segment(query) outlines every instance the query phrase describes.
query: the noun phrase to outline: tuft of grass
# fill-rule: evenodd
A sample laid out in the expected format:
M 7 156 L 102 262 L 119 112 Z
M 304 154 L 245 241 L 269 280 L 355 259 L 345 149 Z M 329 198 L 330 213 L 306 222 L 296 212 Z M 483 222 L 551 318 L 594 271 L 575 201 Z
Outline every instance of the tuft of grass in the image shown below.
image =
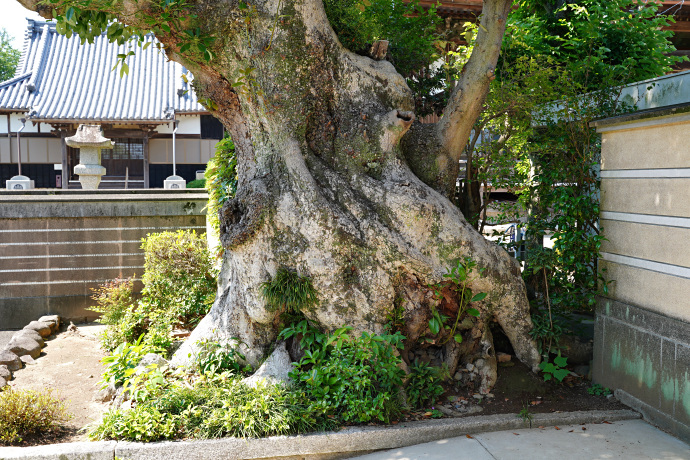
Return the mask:
M 11 444 L 21 442 L 25 436 L 40 434 L 52 431 L 71 417 L 67 414 L 64 402 L 54 396 L 49 391 L 15 390 L 8 387 L 0 391 L 0 444 Z
M 267 303 L 269 309 L 272 311 L 282 310 L 287 312 L 294 313 L 318 305 L 318 297 L 317 292 L 312 283 L 310 278 L 306 276 L 300 276 L 297 272 L 282 266 L 271 280 L 265 282 L 260 285 L 261 293 Z

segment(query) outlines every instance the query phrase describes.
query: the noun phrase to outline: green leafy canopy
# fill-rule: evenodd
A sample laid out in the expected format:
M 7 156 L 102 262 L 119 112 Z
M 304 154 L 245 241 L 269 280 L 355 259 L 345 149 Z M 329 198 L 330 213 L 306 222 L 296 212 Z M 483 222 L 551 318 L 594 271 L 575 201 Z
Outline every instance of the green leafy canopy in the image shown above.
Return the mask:
M 16 68 L 20 57 L 20 53 L 21 52 L 12 47 L 11 38 L 5 29 L 0 29 L 0 82 L 5 81 L 14 77 Z

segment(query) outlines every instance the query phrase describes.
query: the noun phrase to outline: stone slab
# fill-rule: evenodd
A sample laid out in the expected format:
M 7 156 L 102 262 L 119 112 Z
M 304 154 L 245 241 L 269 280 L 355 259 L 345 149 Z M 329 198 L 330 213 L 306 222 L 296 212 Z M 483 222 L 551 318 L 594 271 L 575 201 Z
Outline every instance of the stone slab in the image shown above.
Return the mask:
M 37 321 L 32 321 L 23 328 L 26 330 L 31 330 L 37 332 L 41 337 L 45 338 L 51 335 L 52 329 L 50 323 L 48 323 Z
M 466 437 L 453 438 L 354 458 L 358 460 L 413 460 L 430 459 L 478 460 L 491 459 L 499 460 L 530 459 L 554 459 L 569 460 L 617 458 L 624 459 L 659 459 L 678 460 L 690 458 L 690 446 L 640 420 L 632 420 L 605 424 L 569 425 L 539 429 L 525 429 L 484 433 L 475 436 L 471 439 Z
M 352 457 L 358 460 L 409 460 L 413 459 L 436 460 L 461 459 L 476 460 L 496 460 L 476 439 L 464 436 L 454 438 L 446 439 L 436 441 L 383 452 L 375 453 L 357 457 Z
M 0 364 L 6 365 L 10 371 L 20 370 L 23 366 L 18 356 L 14 353 L 4 348 L 0 348 Z
M 114 441 L 106 441 L 104 442 L 84 442 L 55 444 L 42 446 L 28 447 L 0 447 L 0 460 L 20 459 L 29 460 L 114 460 L 113 452 L 117 443 Z
M 563 460 L 611 458 L 628 459 L 690 459 L 690 446 L 640 420 L 631 420 L 607 424 L 595 424 L 560 426 L 560 431 L 554 428 L 495 432 L 478 435 L 476 438 L 495 459 L 544 458 L 557 458 Z

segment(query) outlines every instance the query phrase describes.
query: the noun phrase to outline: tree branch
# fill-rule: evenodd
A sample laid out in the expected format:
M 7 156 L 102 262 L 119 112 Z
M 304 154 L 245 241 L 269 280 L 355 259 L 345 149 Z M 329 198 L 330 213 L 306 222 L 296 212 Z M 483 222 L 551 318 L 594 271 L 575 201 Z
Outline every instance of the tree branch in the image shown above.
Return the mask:
M 469 139 L 474 123 L 481 113 L 492 80 L 500 51 L 508 14 L 512 5 L 512 0 L 484 0 L 482 15 L 474 48 L 470 58 L 464 67 L 440 121 L 434 125 L 424 125 L 416 122 L 409 132 L 403 139 L 402 150 L 413 172 L 427 184 L 448 197 L 453 197 L 459 170 L 459 160 L 463 150 Z
M 512 4 L 512 0 L 485 0 L 475 46 L 471 56 L 464 68 L 452 93 L 448 104 L 441 119 L 437 124 L 436 129 L 448 154 L 455 160 L 453 166 L 457 167 L 457 163 L 466 144 L 475 121 L 482 111 L 483 104 L 489 89 L 490 82 L 494 79 L 494 72 L 500 51 L 506 24 L 506 20 Z

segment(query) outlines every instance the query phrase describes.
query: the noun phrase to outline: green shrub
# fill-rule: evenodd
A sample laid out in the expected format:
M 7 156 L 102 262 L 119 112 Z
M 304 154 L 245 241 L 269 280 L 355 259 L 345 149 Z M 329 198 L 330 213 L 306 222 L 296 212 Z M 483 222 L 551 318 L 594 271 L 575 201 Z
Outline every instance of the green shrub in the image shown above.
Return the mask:
M 444 389 L 442 385 L 444 370 L 433 366 L 425 362 L 420 362 L 416 359 L 414 363 L 410 368 L 410 373 L 406 388 L 407 402 L 413 408 L 420 408 L 427 404 L 434 404 L 439 396 L 444 393 Z
M 215 232 L 219 232 L 219 226 L 218 213 L 226 201 L 234 197 L 237 186 L 237 179 L 235 149 L 233 141 L 229 137 L 220 141 L 216 144 L 215 155 L 209 161 L 206 168 L 205 176 L 205 180 L 209 196 L 207 211 L 207 218 Z
M 215 299 L 216 289 L 216 271 L 206 245 L 205 237 L 192 231 L 180 231 L 149 234 L 142 241 L 142 248 L 145 253 L 145 272 L 142 278 L 144 286 L 140 300 L 134 302 L 131 280 L 121 280 L 107 284 L 96 290 L 94 298 L 98 304 L 91 309 L 103 313 L 100 322 L 111 326 L 102 338 L 102 345 L 110 351 L 125 342 L 132 343 L 145 333 L 144 343 L 168 350 L 172 343 L 171 334 L 173 327 L 194 328 L 207 312 Z
M 109 350 L 116 348 L 118 344 L 127 341 L 127 337 L 123 330 L 118 326 L 124 322 L 135 302 L 135 297 L 133 291 L 133 283 L 132 278 L 123 279 L 119 278 L 105 283 L 96 288 L 92 289 L 94 292 L 92 299 L 96 301 L 97 305 L 88 309 L 101 314 L 98 322 L 102 324 L 113 326 L 105 329 L 100 338 L 103 346 Z M 134 334 L 144 332 L 134 330 L 130 335 Z
M 374 335 L 365 332 L 359 337 L 352 337 L 347 333 L 351 328 L 343 327 L 330 334 L 324 334 L 312 327 L 305 320 L 294 326 L 284 329 L 281 333 L 281 337 L 286 338 L 302 335 L 301 345 L 306 353 L 290 376 L 300 383 L 302 389 L 311 401 L 310 408 L 314 413 L 337 417 L 346 422 L 368 422 L 372 420 L 379 420 L 387 423 L 401 412 L 399 392 L 405 372 L 400 368 L 401 360 L 395 353 L 395 348 L 401 348 L 404 337 L 398 332 L 394 334 Z
M 44 433 L 53 430 L 70 418 L 66 412 L 65 404 L 50 393 L 31 390 L 13 390 L 8 386 L 4 390 L 0 390 L 0 444 L 8 444 L 20 442 L 26 436 Z
M 205 183 L 206 183 L 205 179 L 196 179 L 186 184 L 186 188 L 205 188 Z

